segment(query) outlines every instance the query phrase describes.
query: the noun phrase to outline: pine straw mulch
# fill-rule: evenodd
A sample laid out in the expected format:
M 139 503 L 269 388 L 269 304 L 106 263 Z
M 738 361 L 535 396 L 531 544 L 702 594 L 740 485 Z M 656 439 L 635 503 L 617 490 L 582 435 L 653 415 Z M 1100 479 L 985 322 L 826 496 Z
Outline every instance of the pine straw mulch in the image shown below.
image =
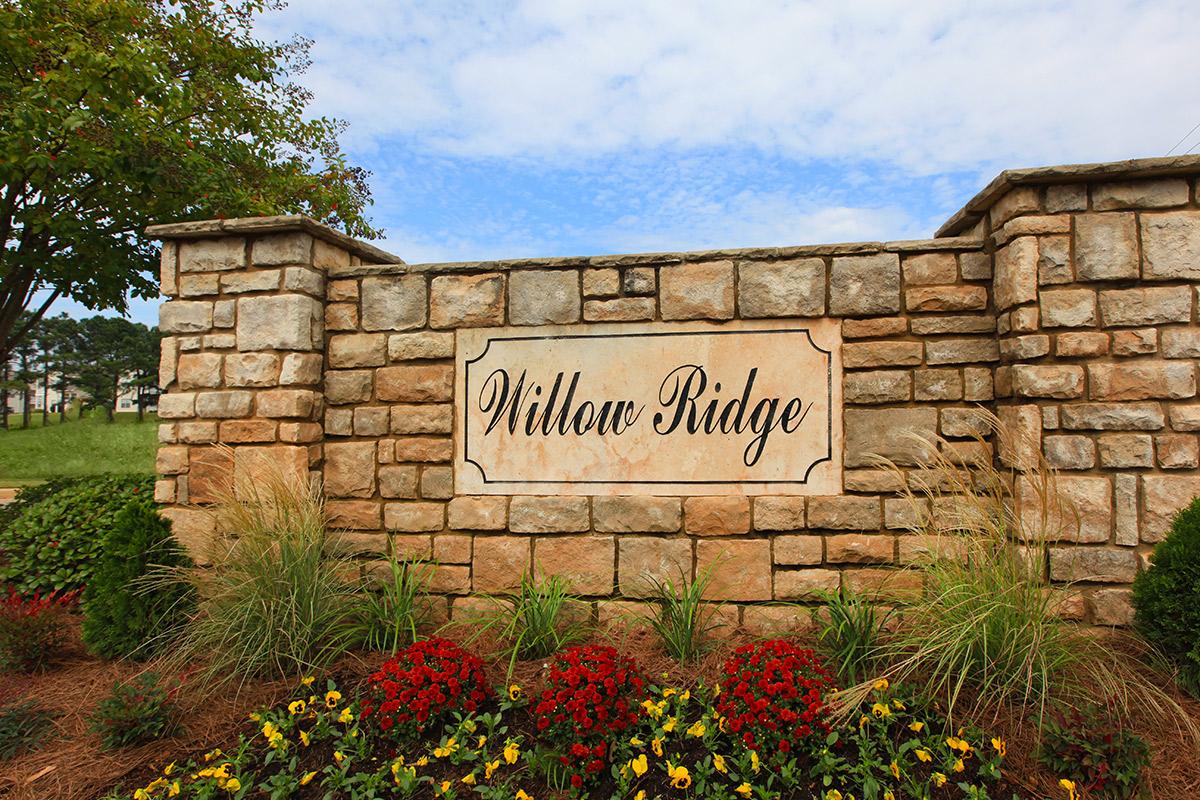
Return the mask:
M 94 800 L 118 784 L 131 785 L 138 776 L 153 776 L 167 761 L 234 744 L 251 711 L 276 704 L 293 692 L 293 681 L 250 682 L 206 698 L 187 696 L 187 683 L 177 699 L 184 710 L 186 727 L 175 736 L 142 746 L 109 753 L 99 747 L 99 737 L 90 731 L 88 717 L 117 681 L 125 681 L 151 666 L 102 661 L 86 653 L 75 620 L 62 658 L 45 674 L 30 676 L 5 674 L 0 682 L 0 708 L 29 697 L 57 715 L 54 731 L 46 735 L 39 749 L 0 764 L 0 798 L 15 800 Z M 739 631 L 684 668 L 661 650 L 653 633 L 645 628 L 616 626 L 594 636 L 596 643 L 610 644 L 635 659 L 655 684 L 688 687 L 716 682 L 730 649 L 753 638 Z M 1200 763 L 1185 734 L 1142 712 L 1129 721 L 1132 728 L 1152 745 L 1152 766 L 1146 787 L 1152 800 L 1200 797 Z M 1023 798 L 1061 798 L 1064 792 L 1036 759 L 1038 739 L 1036 719 L 1016 711 L 1002 712 L 975 722 L 1009 742 L 1003 777 L 1021 788 Z M 479 639 L 469 644 L 486 662 L 489 679 L 498 687 L 507 680 L 520 684 L 531 697 L 544 689 L 548 660 L 519 662 L 508 677 L 508 661 L 498 656 L 498 648 Z M 340 660 L 330 671 L 344 689 L 355 690 L 384 659 L 379 654 L 353 653 Z M 1200 721 L 1200 703 L 1177 693 L 1176 698 L 1192 718 Z M 453 628 L 442 635 L 463 641 L 468 632 Z

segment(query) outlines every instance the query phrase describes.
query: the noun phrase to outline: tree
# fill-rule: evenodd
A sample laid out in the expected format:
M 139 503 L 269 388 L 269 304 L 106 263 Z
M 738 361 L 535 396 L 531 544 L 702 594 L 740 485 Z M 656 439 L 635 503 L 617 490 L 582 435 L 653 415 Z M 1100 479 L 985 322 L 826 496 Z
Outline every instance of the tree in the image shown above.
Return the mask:
M 55 379 L 60 398 L 60 419 L 65 420 L 65 401 L 69 378 L 67 370 L 67 360 L 71 354 L 70 346 L 72 333 L 76 327 L 75 321 L 63 314 L 53 317 L 44 317 L 36 326 L 31 334 L 38 348 L 41 366 L 41 389 L 43 397 L 42 408 L 43 426 L 47 425 L 50 413 L 49 394 L 52 376 Z
M 146 341 L 152 335 L 144 325 L 123 318 L 95 316 L 81 321 L 76 339 L 78 358 L 74 371 L 74 382 L 88 398 L 87 404 L 90 408 L 104 408 L 108 421 L 112 422 L 119 396 L 124 390 L 133 386 L 140 367 L 144 369 Z
M 14 344 L 27 336 L 55 299 L 69 296 L 91 309 L 126 310 L 127 296 L 156 297 L 156 247 L 141 234 L 147 224 L 164 221 L 302 212 L 367 239 L 378 235 L 362 215 L 369 200 L 365 171 L 348 165 L 338 141 L 343 122 L 304 116 L 311 95 L 288 79 L 307 66 L 307 39 L 275 44 L 253 37 L 255 15 L 277 5 L 269 0 L 105 0 L 0 0 L 0 362 L 7 363 Z M 18 319 L 37 294 L 39 301 L 24 324 Z

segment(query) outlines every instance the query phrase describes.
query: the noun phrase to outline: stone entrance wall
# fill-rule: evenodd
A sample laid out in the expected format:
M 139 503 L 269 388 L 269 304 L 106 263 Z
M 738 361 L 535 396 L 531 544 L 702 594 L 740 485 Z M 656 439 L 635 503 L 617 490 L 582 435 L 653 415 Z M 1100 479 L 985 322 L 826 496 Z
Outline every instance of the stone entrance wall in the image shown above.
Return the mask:
M 905 530 L 912 514 L 894 475 L 873 467 L 873 452 L 915 471 L 923 459 L 909 434 L 941 435 L 956 460 L 994 459 L 1019 469 L 1033 454 L 1019 446 L 978 447 L 979 408 L 995 412 L 1061 471 L 1060 487 L 1081 509 L 1046 555 L 1049 576 L 1067 585 L 1063 614 L 1097 624 L 1124 624 L 1130 617 L 1128 585 L 1177 509 L 1200 491 L 1197 289 L 1200 284 L 1199 157 L 1006 172 L 928 240 L 703 252 L 412 265 L 298 217 L 155 226 L 150 233 L 163 239 L 164 331 L 158 497 L 183 540 L 194 544 L 206 532 L 205 502 L 220 468 L 210 443 L 230 443 L 236 455 L 266 447 L 323 479 L 334 521 L 369 569 L 390 542 L 397 553 L 437 560 L 434 582 L 448 616 L 472 594 L 505 591 L 529 570 L 565 575 L 603 618 L 634 606 L 647 595 L 647 578 L 693 574 L 720 560 L 710 595 L 747 628 L 763 629 L 798 621 L 802 614 L 779 604 L 844 584 L 891 601 L 917 590 L 915 573 L 901 570 L 929 545 Z M 843 492 L 836 496 L 468 496 L 455 493 L 453 470 L 455 331 L 465 328 L 627 322 L 836 318 L 841 322 L 844 408 Z M 1019 484 L 1017 498 L 1030 506 L 1031 493 Z

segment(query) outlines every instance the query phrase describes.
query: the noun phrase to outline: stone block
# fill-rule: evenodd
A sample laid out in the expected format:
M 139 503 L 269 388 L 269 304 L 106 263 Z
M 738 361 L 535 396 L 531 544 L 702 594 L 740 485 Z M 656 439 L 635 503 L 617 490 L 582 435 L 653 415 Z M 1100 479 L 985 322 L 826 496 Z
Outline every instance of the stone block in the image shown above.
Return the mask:
M 172 507 L 159 510 L 161 516 L 170 521 L 173 538 L 178 542 L 197 565 L 204 566 L 211 564 L 209 552 L 214 533 L 215 525 L 212 516 L 205 510 L 187 508 Z
M 341 369 L 384 366 L 387 359 L 387 337 L 381 333 L 367 333 L 365 334 L 346 334 L 331 336 L 328 342 L 328 359 L 330 367 Z
M 325 413 L 324 426 L 326 435 L 333 436 L 350 436 L 353 432 L 353 410 L 349 408 L 327 408 Z
M 565 580 L 571 594 L 590 596 L 610 596 L 614 590 L 615 538 L 610 535 L 590 535 L 538 538 L 534 545 L 534 569 L 540 577 L 557 576 Z
M 304 295 L 246 296 L 237 300 L 237 348 L 241 351 L 252 351 L 278 349 L 285 350 L 311 350 L 321 348 L 323 340 L 323 310 L 320 302 Z
M 359 327 L 358 306 L 354 303 L 332 303 L 325 306 L 325 327 L 327 331 L 356 331 Z
M 1171 427 L 1177 431 L 1195 431 L 1200 430 L 1200 405 L 1172 405 L 1169 411 Z
M 455 340 L 453 332 L 443 332 L 421 331 L 423 332 L 394 334 L 388 338 L 387 353 L 389 361 L 399 361 L 431 359 L 453 358 L 455 353 Z
M 196 395 L 195 406 L 195 415 L 204 418 L 231 418 L 248 416 L 250 412 L 253 398 L 253 392 L 239 390 L 202 392 Z M 162 404 L 160 399 L 160 417 Z
M 355 435 L 362 436 L 383 436 L 389 432 L 390 424 L 390 409 L 386 406 L 360 406 L 353 409 L 353 430 Z
M 430 296 L 430 326 L 436 328 L 447 328 L 493 326 L 503 325 L 504 319 L 504 275 L 497 273 L 486 273 L 475 275 L 443 275 L 433 278 Z
M 917 370 L 914 374 L 914 399 L 919 402 L 932 401 L 954 401 L 963 399 L 963 379 L 959 371 L 954 369 L 927 369 Z
M 994 362 L 999 360 L 999 351 L 997 341 L 989 338 L 975 338 L 973 339 L 945 339 L 929 341 L 926 345 L 926 363 L 930 365 L 959 364 L 978 362 Z
M 886 563 L 894 561 L 894 538 L 890 535 L 844 534 L 839 534 L 826 537 L 825 546 L 826 551 L 825 558 L 828 563 Z M 879 505 L 876 501 L 876 513 Z
M 366 402 L 371 399 L 374 382 L 373 378 L 374 374 L 372 370 L 331 370 L 325 373 L 325 398 L 328 403 L 335 404 L 346 404 Z
M 357 302 L 359 298 L 359 284 L 357 279 L 341 279 L 329 281 L 327 285 L 327 299 L 330 303 Z
M 279 439 L 284 442 L 297 443 L 315 443 L 321 441 L 324 434 L 324 430 L 321 424 L 314 422 L 293 422 L 280 422 L 279 427 Z
M 1120 364 L 1088 364 L 1088 374 L 1091 399 L 1105 401 L 1157 399 L 1180 399 L 1194 397 L 1196 393 L 1195 364 L 1189 361 L 1144 360 Z
M 453 453 L 453 441 L 448 438 L 420 437 L 404 437 L 395 441 L 395 461 L 400 462 L 432 463 L 452 461 Z
M 444 504 L 433 502 L 406 502 L 402 503 L 387 503 L 384 507 L 384 528 L 390 531 L 413 532 L 441 531 L 444 526 Z
M 836 593 L 841 583 L 841 572 L 833 569 L 800 569 L 798 570 L 780 570 L 775 573 L 775 600 L 816 600 L 822 593 Z
M 224 361 L 224 378 L 227 385 L 234 387 L 269 387 L 277 385 L 280 375 L 280 359 L 275 353 L 237 353 L 228 355 Z
M 460 565 L 435 565 L 430 574 L 429 591 L 434 594 L 461 595 L 470 593 L 472 585 L 472 568 Z
M 470 564 L 471 558 L 473 537 L 469 535 L 445 533 L 433 537 L 433 559 L 440 563 L 463 564 Z
M 1114 476 L 1114 541 L 1119 546 L 1135 546 L 1140 542 L 1138 504 L 1138 478 L 1136 474 L 1119 474 Z
M 273 420 L 255 419 L 232 419 L 220 421 L 219 434 L 220 441 L 231 444 L 262 443 L 270 443 L 276 440 L 277 423 Z
M 474 549 L 472 565 L 472 590 L 478 593 L 489 593 L 510 592 L 519 587 L 522 577 L 528 573 L 530 568 L 531 547 L 529 538 L 512 536 L 477 536 L 474 541 Z
M 656 305 L 654 297 L 624 297 L 605 300 L 589 300 L 584 303 L 584 320 L 589 322 L 622 321 L 644 321 L 653 320 L 656 312 Z
M 1042 492 L 1033 479 L 1020 477 L 1017 482 L 1017 496 L 1020 506 L 1020 518 L 1023 538 L 1082 543 L 1103 543 L 1109 541 L 1113 517 L 1111 480 L 1107 477 L 1076 475 L 1058 475 L 1050 493 Z
M 730 319 L 734 316 L 735 300 L 735 270 L 733 262 L 727 260 L 698 264 L 685 264 L 661 268 L 659 302 L 663 320 L 714 319 Z
M 380 496 L 391 499 L 416 499 L 418 492 L 418 468 L 414 466 L 385 465 L 378 468 L 378 481 Z
M 619 270 L 615 268 L 590 268 L 584 270 L 582 280 L 583 296 L 593 298 L 609 298 L 619 296 L 621 285 L 621 279 Z
M 1144 213 L 1140 216 L 1144 265 L 1143 276 L 1145 280 L 1200 280 L 1200 211 L 1190 210 L 1156 214 Z
M 1050 285 L 1070 283 L 1074 281 L 1074 273 L 1071 265 L 1070 252 L 1071 240 L 1069 236 L 1048 236 L 1039 238 L 1039 253 L 1037 267 L 1039 285 Z
M 299 232 L 290 232 L 263 236 L 254 240 L 251 249 L 251 260 L 254 265 L 309 264 L 312 260 L 313 238 L 310 234 Z
M 874 370 L 865 372 L 846 372 L 843 377 L 843 397 L 845 402 L 859 404 L 875 404 L 908 401 L 912 396 L 912 373 L 907 370 Z
M 386 367 L 376 370 L 376 393 L 379 400 L 387 402 L 445 402 L 453 399 L 454 383 L 454 369 L 452 365 L 435 364 L 431 365 L 403 365 Z
M 1107 333 L 1095 331 L 1087 332 L 1066 332 L 1059 334 L 1056 338 L 1056 355 L 1063 357 L 1093 358 L 1105 355 L 1109 352 L 1109 337 Z
M 972 402 L 990 401 L 995 397 L 993 373 L 990 369 L 981 367 L 965 367 L 963 371 L 963 399 Z
M 742 262 L 738 268 L 738 306 L 741 317 L 747 318 L 820 317 L 825 312 L 825 262 L 818 257 L 791 261 L 771 262 Z
M 830 316 L 864 316 L 899 313 L 900 309 L 900 267 L 898 255 L 893 253 L 880 253 L 871 255 L 834 257 L 830 277 Z
M 205 333 L 213 327 L 213 303 L 209 301 L 170 300 L 161 304 L 159 308 L 159 329 L 163 334 Z
M 215 421 L 185 421 L 177 424 L 177 436 L 179 442 L 190 444 L 212 443 L 218 440 L 219 424 Z
M 588 497 L 554 496 L 519 496 L 512 498 L 509 510 L 509 530 L 520 533 L 549 533 L 586 531 L 590 526 Z
M 188 353 L 180 356 L 178 360 L 177 379 L 181 389 L 214 388 L 221 386 L 223 357 L 219 354 L 209 353 Z
M 178 282 L 178 294 L 182 297 L 202 297 L 218 294 L 220 287 L 220 276 L 214 273 L 210 274 L 201 274 L 182 275 Z
M 452 497 L 454 493 L 453 472 L 450 466 L 429 466 L 422 469 L 420 487 L 421 496 L 426 499 L 437 499 L 446 500 Z
M 1024 214 L 1037 213 L 1041 210 L 1038 186 L 1018 186 L 1010 189 L 995 202 L 989 211 L 990 220 L 993 229 L 997 229 L 1010 219 Z
M 1181 329 L 1177 328 L 1172 328 L 1162 331 L 1162 355 L 1166 358 L 1193 359 L 1200 358 L 1200 329 L 1192 328 Z
M 842 345 L 843 368 L 854 369 L 887 366 L 916 366 L 921 364 L 923 348 L 922 342 L 898 341 L 872 341 L 847 343 Z
M 775 564 L 792 566 L 801 565 L 816 565 L 822 563 L 824 546 L 822 537 L 815 535 L 783 535 L 774 537 L 773 544 Z
M 646 296 L 655 294 L 657 286 L 656 273 L 654 267 L 632 267 L 626 269 L 622 277 L 622 286 L 625 293 L 629 295 L 640 296 Z
M 1056 435 L 1043 438 L 1044 455 L 1049 465 L 1057 469 L 1078 470 L 1090 469 L 1095 465 L 1096 455 L 1096 445 L 1090 437 L 1079 435 Z
M 1042 398 L 1069 399 L 1082 397 L 1084 390 L 1084 370 L 1081 366 L 1058 365 L 1033 365 L 1017 364 L 1011 369 L 1013 396 L 1021 398 Z
M 1046 335 L 1025 335 L 1001 339 L 999 343 L 1001 360 L 1006 362 L 1035 360 L 1050 353 L 1050 337 Z
M 155 471 L 161 475 L 171 475 L 187 473 L 189 466 L 189 447 L 182 445 L 159 447 L 156 452 L 156 464 Z
M 312 250 L 312 264 L 316 269 L 327 270 L 351 266 L 351 256 L 349 252 L 341 247 L 324 241 L 320 239 L 314 239 Z
M 958 276 L 958 267 L 953 253 L 934 252 L 904 257 L 902 265 L 904 282 L 906 286 L 946 285 L 955 283 Z
M 1127 627 L 1133 623 L 1135 609 L 1133 602 L 1132 591 L 1128 589 L 1107 588 L 1096 590 L 1090 593 L 1087 599 L 1087 603 L 1093 624 L 1099 625 Z
M 391 411 L 391 433 L 410 434 L 451 433 L 453 422 L 453 405 L 422 404 L 420 405 L 393 405 Z
M 280 289 L 282 274 L 280 270 L 269 269 L 246 272 L 227 273 L 220 276 L 220 290 L 226 294 L 239 294 L 255 292 L 275 292 Z
M 818 626 L 809 609 L 789 604 L 785 605 L 769 605 L 747 606 L 743 608 L 743 618 L 742 629 L 753 636 L 772 637 L 810 633 Z
M 1112 333 L 1112 352 L 1114 356 L 1123 357 L 1130 357 L 1155 353 L 1158 348 L 1157 328 L 1143 328 L 1145 329 L 1117 330 Z
M 215 328 L 219 328 L 226 329 L 234 327 L 236 318 L 236 300 L 219 300 L 214 302 L 213 307 L 213 324 Z
M 847 569 L 842 575 L 843 584 L 850 590 L 877 602 L 911 602 L 921 595 L 923 588 L 923 578 L 921 570 L 878 568 Z
M 995 264 L 994 293 L 996 308 L 1002 311 L 1037 299 L 1038 273 L 1038 245 L 1036 237 L 1020 237 L 1013 240 L 1005 247 L 998 250 L 995 255 Z
M 1050 547 L 1049 552 L 1050 576 L 1053 581 L 1117 583 L 1131 583 L 1136 576 L 1138 567 L 1137 557 L 1135 553 L 1127 549 L 1114 549 L 1098 547 Z
M 321 354 L 297 353 L 288 353 L 282 357 L 279 379 L 280 385 L 315 385 L 321 381 L 323 361 Z M 368 388 L 367 397 L 371 393 Z
M 1046 187 L 1045 194 L 1045 204 L 1047 213 L 1059 213 L 1069 211 L 1083 211 L 1087 209 L 1088 195 L 1086 184 L 1054 184 Z
M 1110 468 L 1128 468 L 1149 467 L 1153 465 L 1153 457 L 1152 440 L 1150 434 L 1118 433 L 1106 433 L 1098 438 L 1100 462 L 1102 466 Z
M 755 531 L 788 531 L 803 530 L 805 526 L 805 502 L 803 497 L 793 496 L 759 496 L 753 500 L 753 522 Z M 779 539 L 775 539 L 778 545 Z
M 1164 178 L 1151 180 L 1126 181 L 1100 184 L 1092 188 L 1092 205 L 1095 210 L 1102 211 L 1125 209 L 1138 210 L 1152 208 L 1165 208 L 1187 204 L 1189 199 L 1189 187 L 1186 180 L 1179 178 Z
M 283 291 L 289 291 L 305 293 L 322 300 L 325 299 L 324 291 L 325 283 L 324 277 L 321 272 L 305 267 L 290 267 L 283 270 Z
M 752 601 L 771 600 L 773 595 L 770 544 L 768 540 L 701 539 L 696 541 L 696 574 L 703 574 L 707 570 L 711 570 L 711 580 L 704 594 L 707 599 L 717 601 Z
M 1176 469 L 1195 468 L 1200 465 L 1200 453 L 1195 435 L 1186 434 L 1163 434 L 1155 437 L 1156 460 L 1159 466 L 1164 469 Z
M 1161 407 L 1156 403 L 1077 403 L 1063 406 L 1061 410 L 1062 426 L 1069 430 L 1159 430 L 1163 428 L 1165 420 Z
M 1034 405 L 1007 405 L 996 410 L 999 423 L 997 432 L 999 459 L 1004 466 L 1031 469 L 1035 467 L 1042 449 L 1041 441 L 1042 419 L 1038 407 Z
M 1104 325 L 1110 327 L 1132 327 L 1175 322 L 1190 323 L 1192 306 L 1192 293 L 1188 286 L 1174 287 L 1158 287 L 1109 290 L 1100 292 L 1100 307 Z
M 988 280 L 992 278 L 993 274 L 992 258 L 989 254 L 982 252 L 961 252 L 959 256 L 959 264 L 962 280 Z
M 987 290 L 980 286 L 933 286 L 929 287 L 915 287 L 905 291 L 905 307 L 908 312 L 944 312 L 978 310 L 987 309 Z
M 376 442 L 327 442 L 324 447 L 324 486 L 327 495 L 332 497 L 357 498 L 367 498 L 372 496 L 375 490 L 376 450 Z
M 1040 301 L 1042 322 L 1043 326 L 1050 328 L 1069 328 L 1093 326 L 1096 322 L 1096 293 L 1086 289 L 1063 289 L 1041 291 Z
M 977 408 L 945 408 L 940 410 L 940 429 L 942 436 L 953 438 L 971 438 L 988 436 L 992 430 L 985 412 Z
M 376 276 L 364 278 L 361 285 L 361 327 L 367 331 L 399 331 L 423 327 L 427 319 L 428 292 L 425 277 L 421 275 L 404 275 L 400 276 Z
M 845 339 L 872 338 L 902 336 L 909 331 L 909 320 L 904 317 L 883 317 L 881 318 L 853 319 L 846 319 L 842 321 L 842 334 Z
M 509 302 L 509 322 L 513 325 L 538 325 L 575 323 L 579 321 L 581 312 L 580 274 L 575 270 L 518 270 L 510 273 L 508 282 Z
M 684 527 L 687 534 L 699 536 L 719 536 L 746 533 L 750 530 L 750 500 L 744 496 L 713 496 L 711 497 L 689 497 L 684 500 Z
M 1141 530 L 1142 542 L 1156 543 L 1166 538 L 1176 513 L 1191 503 L 1196 497 L 1200 496 L 1200 476 L 1189 474 L 1178 474 L 1174 475 L 1146 475 L 1142 477 L 1142 492 L 1143 496 Z
M 299 389 L 276 389 L 259 392 L 256 398 L 256 410 L 258 416 L 270 418 L 312 418 L 318 409 L 319 396 L 315 391 Z
M 1075 231 L 1074 238 L 1076 271 L 1080 281 L 1124 280 L 1139 277 L 1138 250 L 1138 235 L 1135 215 L 1131 213 L 1104 213 L 1100 214 L 1081 214 L 1075 217 Z
M 908 565 L 953 561 L 963 562 L 967 559 L 966 540 L 962 535 L 946 534 L 913 534 L 898 537 L 900 563 Z
M 880 500 L 876 498 L 844 495 L 846 496 L 810 497 L 808 504 L 808 528 L 813 529 L 846 530 L 878 530 L 882 523 Z
M 490 531 L 505 530 L 507 525 L 507 514 L 508 498 L 503 496 L 460 496 L 452 498 L 448 504 L 448 527 L 453 530 Z
M 936 435 L 938 412 L 933 408 L 903 408 L 869 409 L 847 408 L 844 412 L 845 442 L 845 467 L 873 466 L 877 463 L 875 455 L 903 465 L 914 465 L 927 461 L 933 451 L 929 443 Z
M 622 533 L 673 533 L 679 531 L 682 523 L 681 501 L 677 498 L 648 496 L 598 496 L 593 499 L 594 530 L 601 532 Z
M 179 272 L 213 272 L 240 269 L 245 266 L 245 240 L 239 237 L 224 237 L 220 238 L 188 240 L 179 243 Z

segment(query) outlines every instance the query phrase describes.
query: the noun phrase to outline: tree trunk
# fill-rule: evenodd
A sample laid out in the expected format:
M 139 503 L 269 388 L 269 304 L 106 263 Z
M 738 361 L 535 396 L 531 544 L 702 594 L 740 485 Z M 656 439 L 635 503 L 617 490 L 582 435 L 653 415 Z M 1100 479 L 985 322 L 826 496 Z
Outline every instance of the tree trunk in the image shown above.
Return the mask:
M 49 369 L 47 364 L 43 370 L 42 393 L 43 397 L 42 420 L 42 426 L 45 427 L 48 425 L 49 413 L 48 401 L 49 379 Z
M 8 406 L 9 390 L 8 386 L 9 370 L 9 365 L 6 357 L 0 377 L 3 382 L 3 388 L 0 392 L 0 424 L 6 431 L 9 427 L 9 410 Z

